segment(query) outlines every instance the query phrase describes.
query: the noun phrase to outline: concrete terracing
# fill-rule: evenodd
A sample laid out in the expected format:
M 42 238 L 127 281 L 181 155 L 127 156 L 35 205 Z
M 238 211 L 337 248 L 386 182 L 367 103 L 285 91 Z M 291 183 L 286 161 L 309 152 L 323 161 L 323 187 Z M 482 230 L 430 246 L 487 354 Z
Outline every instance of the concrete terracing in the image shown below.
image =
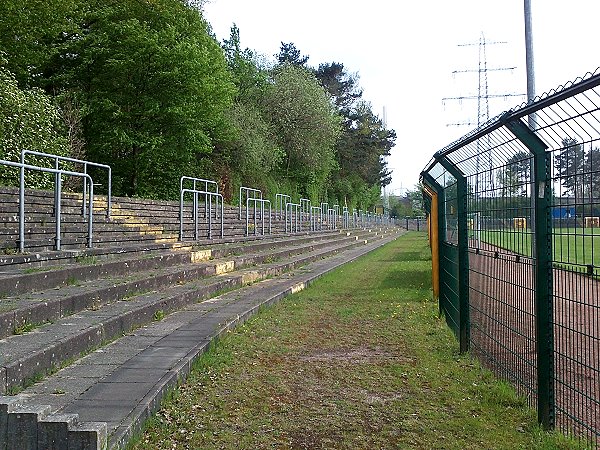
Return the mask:
M 392 240 L 403 232 L 395 227 L 371 224 L 351 229 L 285 234 L 282 221 L 274 221 L 273 235 L 245 237 L 246 224 L 238 218 L 238 210 L 228 206 L 224 238 L 178 242 L 179 204 L 116 198 L 112 221 L 104 219 L 98 207 L 97 245 L 92 249 L 82 249 L 80 233 L 83 228 L 76 197 L 64 201 L 73 230 L 67 248 L 60 252 L 48 250 L 52 242 L 45 236 L 52 195 L 39 191 L 28 193 L 28 242 L 35 243 L 34 252 L 20 255 L 14 251 L 14 191 L 4 188 L 0 225 L 3 229 L 4 256 L 0 257 L 0 395 L 0 449 L 79 449 L 122 448 L 143 425 L 145 419 L 157 409 L 166 392 L 184 381 L 194 360 L 205 351 L 212 340 L 254 314 L 261 305 L 270 304 L 301 289 L 325 273 Z M 186 221 L 186 233 L 193 233 L 191 221 Z

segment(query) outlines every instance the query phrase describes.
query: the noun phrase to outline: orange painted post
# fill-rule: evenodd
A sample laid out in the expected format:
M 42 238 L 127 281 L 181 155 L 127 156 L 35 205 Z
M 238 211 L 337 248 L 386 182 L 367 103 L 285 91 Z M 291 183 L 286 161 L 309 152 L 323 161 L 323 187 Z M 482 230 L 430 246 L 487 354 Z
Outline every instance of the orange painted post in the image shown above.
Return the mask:
M 438 299 L 440 290 L 439 263 L 439 246 L 438 197 L 437 192 L 424 185 L 425 189 L 432 200 L 430 214 L 428 219 L 429 231 L 429 238 L 432 255 L 432 281 L 434 298 Z

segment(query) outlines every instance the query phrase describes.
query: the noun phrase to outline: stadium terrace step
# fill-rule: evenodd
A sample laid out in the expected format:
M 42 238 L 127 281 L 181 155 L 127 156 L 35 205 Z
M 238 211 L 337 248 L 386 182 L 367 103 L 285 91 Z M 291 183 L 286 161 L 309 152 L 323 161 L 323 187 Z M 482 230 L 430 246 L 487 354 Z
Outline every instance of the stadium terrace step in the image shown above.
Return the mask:
M 208 346 L 213 339 L 255 313 L 261 305 L 271 303 L 302 288 L 324 273 L 377 247 L 398 236 L 398 229 L 362 231 L 360 236 L 348 236 L 344 233 L 311 242 L 305 238 L 298 238 L 296 244 L 271 250 L 272 242 L 265 243 L 266 247 L 244 255 L 246 263 L 258 265 L 235 267 L 235 258 L 210 260 L 198 264 L 222 264 L 224 273 L 171 286 L 164 290 L 142 294 L 66 317 L 28 334 L 10 337 L 0 343 L 15 342 L 10 351 L 2 348 L 2 354 L 10 354 L 12 363 L 2 365 L 6 381 L 23 376 L 24 367 L 45 365 L 59 364 L 58 353 L 64 358 L 75 358 L 82 352 L 91 352 L 77 361 L 16 395 L 0 398 L 0 442 L 21 448 L 123 448 L 132 436 L 140 430 L 144 421 L 159 405 L 166 392 L 185 378 L 193 362 Z M 232 292 L 215 296 L 225 288 Z
M 12 269 L 0 273 L 0 293 L 3 299 L 0 304 L 4 310 L 0 315 L 0 338 L 12 334 L 10 330 L 25 323 L 41 323 L 54 320 L 62 316 L 63 311 L 75 312 L 86 308 L 88 304 L 85 299 L 73 300 L 68 294 L 69 290 L 82 291 L 79 286 L 73 286 L 90 280 L 95 281 L 92 298 L 106 300 L 116 295 L 128 295 L 141 289 L 157 288 L 162 283 L 172 283 L 174 278 L 180 283 L 185 277 L 193 276 L 190 267 L 210 259 L 231 257 L 236 267 L 257 262 L 262 258 L 279 258 L 310 249 L 314 249 L 364 238 L 364 232 L 355 235 L 341 234 L 329 234 L 303 237 L 286 240 L 269 240 L 263 242 L 215 245 L 209 248 L 175 252 L 162 252 L 135 258 L 130 256 L 117 258 L 99 262 L 91 261 L 66 266 L 50 267 L 46 270 Z M 100 287 L 99 280 L 106 280 L 107 287 Z M 265 257 L 256 252 L 269 252 Z M 159 273 L 171 270 L 169 274 Z M 216 262 L 212 266 L 220 264 Z
M 95 197 L 93 248 L 86 248 L 87 224 L 81 212 L 82 195 L 64 194 L 61 200 L 61 251 L 54 251 L 53 192 L 26 191 L 26 253 L 17 253 L 18 217 L 15 188 L 0 188 L 0 378 L 0 421 L 0 448 L 63 449 L 89 449 L 122 448 L 142 426 L 145 419 L 157 408 L 166 392 L 186 377 L 195 358 L 203 352 L 214 338 L 249 317 L 263 304 L 269 304 L 301 288 L 324 273 L 395 238 L 400 231 L 394 227 L 308 232 L 308 220 L 303 220 L 301 232 L 287 233 L 284 221 L 272 214 L 273 234 L 262 237 L 260 225 L 239 217 L 239 208 L 224 205 L 224 236 L 220 236 L 220 223 L 212 222 L 212 239 L 207 239 L 208 225 L 200 202 L 197 227 L 199 239 L 193 239 L 195 230 L 190 201 L 184 205 L 184 242 L 180 241 L 179 203 L 114 197 L 111 218 L 106 218 L 106 197 Z
M 154 201 L 119 197 L 113 198 L 110 219 L 106 217 L 107 199 L 95 195 L 92 246 L 99 247 L 137 242 L 141 244 L 173 242 L 179 241 L 180 225 L 180 202 Z M 54 197 L 51 191 L 26 190 L 24 250 L 29 253 L 51 252 L 55 247 L 55 220 L 53 216 Z M 85 249 L 88 242 L 87 218 L 82 215 L 82 195 L 65 193 L 61 199 L 61 250 Z M 18 192 L 15 188 L 0 188 L 0 253 L 11 255 L 17 251 L 19 242 Z M 223 237 L 237 237 L 263 234 L 262 222 L 255 223 L 252 219 L 246 224 L 246 210 L 242 211 L 242 219 L 237 207 L 223 205 Z M 184 207 L 183 230 L 184 240 L 193 240 L 197 227 L 199 240 L 209 236 L 208 220 L 205 216 L 204 204 L 200 201 L 198 211 L 198 226 L 194 225 L 191 202 L 186 202 Z M 285 224 L 281 218 L 277 218 L 273 211 L 271 222 L 272 234 L 285 233 Z M 210 229 L 212 238 L 221 237 L 220 215 L 217 221 L 214 210 Z M 310 225 L 306 217 L 300 222 L 300 228 L 308 229 Z M 268 218 L 265 222 L 265 233 L 268 233 Z
M 237 256 L 190 264 L 189 260 L 181 264 L 158 268 L 153 264 L 146 266 L 141 260 L 137 271 L 135 262 L 130 273 L 123 273 L 127 265 L 113 266 L 113 274 L 88 272 L 88 276 L 103 275 L 103 279 L 95 278 L 89 282 L 76 281 L 50 291 L 3 299 L 10 310 L 0 315 L 0 336 L 7 338 L 0 342 L 1 365 L 6 377 L 6 385 L 0 391 L 7 392 L 62 364 L 67 360 L 150 321 L 160 311 L 164 313 L 179 309 L 184 305 L 222 290 L 240 286 L 249 282 L 280 274 L 317 259 L 326 257 L 381 237 L 373 233 L 364 233 L 359 240 L 357 236 L 334 237 L 318 242 L 298 243 Z M 22 333 L 39 324 L 32 333 Z M 251 266 L 251 272 L 242 271 Z M 231 273 L 228 277 L 219 276 Z

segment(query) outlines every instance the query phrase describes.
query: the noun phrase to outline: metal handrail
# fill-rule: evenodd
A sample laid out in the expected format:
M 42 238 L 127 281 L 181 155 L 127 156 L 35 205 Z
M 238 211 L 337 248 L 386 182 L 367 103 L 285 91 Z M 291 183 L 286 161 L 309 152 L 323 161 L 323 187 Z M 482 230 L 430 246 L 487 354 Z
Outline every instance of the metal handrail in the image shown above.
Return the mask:
M 267 203 L 269 207 L 269 234 L 272 234 L 272 222 L 271 205 L 271 201 L 267 199 L 257 198 L 250 197 L 246 199 L 246 236 L 250 235 L 248 230 L 249 226 L 249 213 L 248 215 L 249 207 L 249 203 L 252 202 L 254 203 L 254 213 L 253 217 L 254 225 L 254 234 L 257 235 L 256 210 L 256 204 L 259 203 L 261 204 L 261 210 L 262 233 L 263 237 L 265 233 L 265 226 L 264 207 Z
M 3 160 L 0 160 L 0 164 L 19 168 L 21 172 L 21 180 L 19 188 L 19 251 L 23 253 L 25 246 L 25 238 L 24 234 L 25 224 L 25 196 L 24 169 L 33 170 L 56 174 L 55 191 L 55 219 L 56 225 L 55 250 L 61 250 L 61 238 L 60 234 L 61 216 L 60 204 L 61 202 L 61 195 L 62 175 L 67 175 L 81 177 L 90 181 L 90 192 L 88 222 L 88 233 L 87 244 L 88 248 L 92 248 L 93 238 L 92 230 L 93 226 L 93 179 L 87 174 L 59 169 L 54 169 L 41 167 L 20 163 Z
M 322 229 L 322 223 L 320 215 L 321 209 L 320 207 L 316 206 L 311 206 L 311 231 L 323 230 Z
M 338 204 L 334 204 L 332 208 L 334 211 L 334 217 L 333 217 L 335 225 L 334 229 L 337 229 L 337 224 L 338 218 L 340 214 L 340 207 Z
M 284 205 L 289 202 L 291 201 L 291 196 L 286 194 L 278 193 L 276 195 L 275 211 L 276 215 L 280 221 L 281 220 L 284 214 Z
M 204 195 L 207 200 L 206 206 L 206 210 L 208 214 L 208 239 L 212 239 L 212 198 L 215 197 L 217 206 L 215 209 L 215 219 L 218 219 L 218 207 L 220 202 L 221 211 L 220 218 L 221 238 L 224 238 L 223 204 L 224 204 L 222 195 L 218 193 L 201 190 L 182 188 L 180 190 L 180 229 L 179 238 L 182 243 L 184 239 L 183 225 L 184 207 L 184 197 L 186 193 L 193 193 L 197 199 L 197 195 Z M 194 223 L 194 239 L 198 240 L 198 217 L 197 213 L 193 213 Z M 196 209 L 197 204 L 193 207 Z
M 301 206 L 299 203 L 293 203 L 289 202 L 291 203 L 286 203 L 285 226 L 285 232 L 288 233 L 288 208 L 290 212 L 289 216 L 290 228 L 290 232 L 297 232 L 301 230 L 301 225 L 299 229 L 298 222 L 298 211 Z M 296 220 L 295 221 L 295 231 L 293 231 L 292 224 L 293 220 L 292 219 L 292 209 L 294 209 L 296 214 L 295 215 Z
M 333 230 L 337 229 L 337 219 L 336 212 L 335 208 L 329 208 L 327 212 L 328 222 L 328 228 Z
M 59 161 L 71 162 L 81 164 L 83 164 L 84 172 L 72 172 L 75 173 L 82 173 L 87 175 L 87 165 L 108 169 L 108 183 L 107 206 L 107 217 L 110 219 L 112 202 L 112 171 L 109 165 L 102 164 L 84 160 L 57 155 L 25 149 L 21 151 L 21 164 L 25 164 L 25 156 L 29 154 L 42 157 L 53 158 L 55 163 L 55 170 L 59 170 Z M 84 217 L 86 214 L 86 204 L 87 180 L 85 177 L 83 181 L 82 213 Z M 94 189 L 91 189 L 90 196 L 92 195 Z M 24 179 L 21 179 L 21 183 L 24 183 Z M 23 174 L 21 174 L 21 178 L 23 178 Z
M 184 181 L 192 181 L 192 190 L 197 191 L 194 195 L 193 201 L 194 203 L 194 214 L 197 214 L 198 202 L 198 192 L 213 192 L 217 194 L 219 193 L 219 188 L 218 183 L 212 180 L 205 179 L 186 176 L 182 176 L 180 179 L 180 191 L 184 189 Z M 197 187 L 197 183 L 204 183 L 204 190 L 202 190 Z M 209 195 L 205 195 L 205 205 L 207 204 L 208 196 Z M 209 190 L 209 186 L 215 186 L 214 190 Z M 205 219 L 207 216 L 207 211 L 205 207 Z M 218 209 L 218 202 L 217 207 Z
M 348 207 L 344 206 L 342 211 L 343 221 L 343 228 L 349 228 L 349 212 Z
M 246 194 L 246 198 L 256 198 L 261 199 L 263 198 L 261 190 L 247 187 L 243 186 L 240 186 L 239 191 L 239 218 L 241 221 L 242 215 L 242 196 L 245 191 Z M 252 197 L 250 197 L 250 194 L 252 194 Z M 257 195 L 261 195 L 258 198 Z M 247 209 L 246 211 L 246 216 L 247 214 Z M 256 208 L 256 203 L 255 206 Z
M 301 206 L 301 214 L 300 219 L 302 223 L 302 216 L 303 214 L 310 223 L 311 219 L 311 200 L 306 198 L 300 198 L 299 202 Z

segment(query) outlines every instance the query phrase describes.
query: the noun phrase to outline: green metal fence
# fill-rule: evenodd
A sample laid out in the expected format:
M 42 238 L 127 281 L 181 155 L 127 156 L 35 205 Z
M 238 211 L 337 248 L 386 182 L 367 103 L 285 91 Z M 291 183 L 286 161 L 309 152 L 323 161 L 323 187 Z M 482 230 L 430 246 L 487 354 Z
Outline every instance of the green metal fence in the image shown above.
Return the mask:
M 547 429 L 556 427 L 591 440 L 596 446 L 600 440 L 600 74 L 594 73 L 499 116 L 436 153 L 422 173 L 422 183 L 438 196 L 438 223 L 429 225 L 439 229 L 439 249 L 440 309 L 459 340 L 461 351 L 470 351 L 499 376 L 509 381 L 537 408 L 539 422 Z M 427 200 L 425 204 L 430 211 L 432 202 Z

